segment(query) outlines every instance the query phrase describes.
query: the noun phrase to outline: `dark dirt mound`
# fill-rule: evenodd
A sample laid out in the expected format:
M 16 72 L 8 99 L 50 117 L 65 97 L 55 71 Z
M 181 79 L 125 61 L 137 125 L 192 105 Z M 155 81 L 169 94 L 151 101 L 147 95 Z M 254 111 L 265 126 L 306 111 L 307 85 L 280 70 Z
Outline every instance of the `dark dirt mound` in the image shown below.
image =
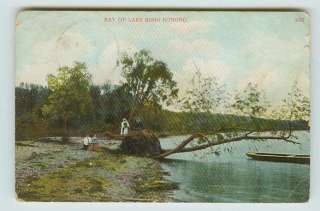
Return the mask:
M 159 139 L 157 137 L 152 131 L 148 130 L 143 130 L 139 131 L 135 131 L 129 134 L 124 137 L 120 146 L 121 151 L 128 154 L 133 154 L 141 156 L 152 156 L 152 157 L 160 155 L 161 151 L 161 147 Z

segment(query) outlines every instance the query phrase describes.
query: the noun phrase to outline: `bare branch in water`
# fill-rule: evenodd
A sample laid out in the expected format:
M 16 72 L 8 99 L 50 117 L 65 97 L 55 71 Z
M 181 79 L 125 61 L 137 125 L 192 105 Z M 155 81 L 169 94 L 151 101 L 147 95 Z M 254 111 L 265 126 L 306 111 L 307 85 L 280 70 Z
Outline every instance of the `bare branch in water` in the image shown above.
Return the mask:
M 206 136 L 202 134 L 194 134 L 185 140 L 180 144 L 174 148 L 173 149 L 165 150 L 160 154 L 158 158 L 164 158 L 172 154 L 177 153 L 189 152 L 201 150 L 211 147 L 224 144 L 246 140 L 279 140 L 294 144 L 300 144 L 300 143 L 292 140 L 292 134 L 291 129 L 287 135 L 276 135 L 272 136 L 272 135 L 268 136 L 252 135 L 254 133 L 253 131 L 245 132 L 244 135 L 240 135 L 230 138 L 221 138 L 222 135 L 220 133 L 220 140 L 211 140 Z M 190 147 L 186 147 L 189 143 L 195 140 L 200 138 L 206 141 L 208 143 L 204 144 L 200 144 L 195 146 Z

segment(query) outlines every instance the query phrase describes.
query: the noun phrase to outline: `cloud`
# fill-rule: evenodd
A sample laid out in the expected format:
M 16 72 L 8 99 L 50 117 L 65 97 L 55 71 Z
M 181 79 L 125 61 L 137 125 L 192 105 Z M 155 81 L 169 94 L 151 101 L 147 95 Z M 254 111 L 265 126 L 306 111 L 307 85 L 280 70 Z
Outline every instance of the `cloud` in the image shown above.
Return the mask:
M 179 85 L 184 89 L 190 86 L 190 82 L 198 69 L 201 72 L 203 77 L 216 77 L 220 83 L 224 83 L 228 79 L 230 71 L 230 67 L 225 62 L 223 58 L 225 51 L 220 45 L 214 42 L 210 41 L 206 39 L 196 39 L 192 41 L 185 40 L 179 39 L 173 39 L 168 42 L 168 49 L 170 49 L 170 53 L 174 55 L 178 55 L 183 58 L 181 66 L 181 70 L 175 74 L 175 78 Z
M 267 33 L 257 32 L 251 35 L 253 38 L 248 45 L 241 49 L 241 55 L 245 55 L 247 59 L 248 69 L 241 78 L 238 79 L 235 89 L 241 90 L 250 82 L 258 84 L 259 88 L 264 90 L 269 101 L 275 104 L 279 103 L 288 93 L 294 81 L 298 81 L 298 86 L 303 90 L 304 94 L 309 95 L 309 49 L 305 47 L 309 41 L 306 39 L 290 39 L 284 40 L 275 34 Z
M 301 58 L 305 58 L 308 53 L 309 49 L 305 47 L 310 43 L 307 39 L 300 40 L 294 39 L 282 39 L 275 34 L 268 33 L 256 32 L 251 35 L 252 38 L 246 47 L 241 50 L 244 52 L 252 59 L 258 59 L 262 62 L 275 63 L 287 64 L 294 63 L 301 61 Z
M 302 89 L 303 93 L 308 97 L 310 97 L 310 88 L 311 90 L 310 83 L 310 77 L 308 73 L 304 71 L 301 71 L 296 77 L 295 79 L 297 82 L 298 87 L 301 89 Z
M 32 56 L 31 57 L 32 59 L 29 63 L 22 66 L 21 70 L 17 70 L 17 74 L 16 83 L 25 82 L 31 83 L 46 84 L 46 78 L 48 74 L 52 74 L 56 73 L 57 69 L 62 66 L 68 65 L 72 65 L 76 61 L 85 61 L 87 57 L 91 54 L 94 49 L 94 47 L 91 42 L 79 33 L 67 32 L 57 37 L 44 42 L 37 42 L 33 47 L 31 51 Z
M 211 77 L 216 77 L 220 83 L 224 83 L 228 78 L 229 77 L 230 69 L 228 65 L 220 61 L 213 58 L 205 59 L 199 58 L 191 59 L 191 58 L 186 60 L 186 61 L 182 67 L 182 71 L 175 75 L 175 79 L 178 83 L 178 84 L 182 89 L 186 89 L 190 87 L 190 82 L 192 79 L 196 71 L 199 70 L 204 78 Z
M 105 48 L 100 57 L 97 65 L 91 68 L 90 68 L 92 72 L 91 72 L 93 76 L 93 82 L 98 84 L 102 84 L 108 80 L 112 83 L 115 84 L 119 84 L 121 80 L 121 71 L 116 66 L 116 62 L 122 52 L 132 53 L 136 51 L 137 51 L 137 49 L 134 45 L 129 43 L 130 42 L 122 41 L 118 41 L 112 43 Z
M 309 81 L 308 74 L 302 71 L 297 74 L 291 75 L 286 73 L 281 67 L 269 64 L 263 64 L 255 68 L 255 71 L 250 72 L 247 76 L 240 79 L 238 84 L 236 87 L 237 90 L 242 90 L 246 87 L 249 82 L 257 84 L 259 88 L 265 92 L 268 100 L 272 103 L 277 104 L 281 102 L 281 100 L 285 98 L 290 91 L 291 87 L 296 80 L 299 86 L 308 97 L 309 93 Z
M 16 80 L 16 85 L 17 85 L 23 82 L 31 83 L 36 84 L 40 84 L 45 85 L 46 83 L 46 79 L 48 74 L 52 74 L 55 73 L 56 69 L 49 65 L 44 63 L 42 64 L 40 63 L 36 65 L 24 65 L 23 69 L 21 72 L 17 73 Z
M 58 37 L 56 37 L 46 42 L 40 42 L 35 45 L 32 52 L 33 64 L 54 64 L 58 66 L 70 65 L 76 60 L 83 60 L 86 56 L 90 54 L 94 48 L 91 42 L 79 33 L 70 32 L 66 32 Z
M 166 23 L 166 25 L 123 25 L 112 28 L 120 41 L 117 42 L 101 38 L 90 41 L 84 33 L 70 32 L 62 32 L 60 36 L 43 42 L 32 40 L 32 47 L 29 52 L 31 56 L 19 63 L 17 73 L 17 83 L 26 82 L 46 84 L 46 76 L 50 73 L 56 73 L 58 66 L 70 65 L 75 61 L 82 61 L 88 64 L 88 69 L 93 76 L 93 83 L 101 84 L 108 80 L 117 85 L 121 80 L 120 70 L 116 66 L 116 61 L 121 51 L 135 51 L 143 46 L 151 50 L 156 59 L 160 59 L 167 63 L 174 72 L 174 77 L 182 88 L 188 87 L 194 73 L 198 67 L 204 77 L 216 77 L 222 82 L 227 84 L 228 88 L 236 90 L 242 88 L 249 82 L 258 83 L 261 88 L 265 89 L 269 97 L 275 101 L 285 96 L 294 80 L 298 81 L 299 86 L 307 93 L 309 93 L 308 53 L 309 35 L 301 39 L 301 35 L 293 32 L 292 36 L 282 39 L 288 34 L 283 34 L 285 30 L 260 30 L 260 27 L 256 27 L 252 30 L 244 32 L 237 27 L 228 29 L 224 26 L 219 30 L 215 30 L 216 34 L 200 32 L 212 31 L 212 22 L 199 20 L 183 23 Z M 109 43 L 96 49 L 94 42 L 103 43 Z M 234 37 L 225 36 L 230 33 L 238 35 Z M 237 41 L 236 45 L 231 45 L 232 41 Z
M 208 55 L 212 56 L 218 52 L 221 48 L 220 46 L 206 39 L 197 39 L 192 41 L 188 41 L 179 39 L 173 39 L 168 42 L 169 49 L 170 49 L 179 53 L 188 54 L 206 55 L 204 56 Z
M 246 87 L 249 82 L 258 84 L 260 88 L 264 89 L 268 89 L 273 88 L 278 86 L 276 85 L 283 83 L 284 77 L 280 69 L 273 65 L 262 64 L 256 68 L 248 74 L 241 80 L 239 82 L 237 89 L 242 89 Z

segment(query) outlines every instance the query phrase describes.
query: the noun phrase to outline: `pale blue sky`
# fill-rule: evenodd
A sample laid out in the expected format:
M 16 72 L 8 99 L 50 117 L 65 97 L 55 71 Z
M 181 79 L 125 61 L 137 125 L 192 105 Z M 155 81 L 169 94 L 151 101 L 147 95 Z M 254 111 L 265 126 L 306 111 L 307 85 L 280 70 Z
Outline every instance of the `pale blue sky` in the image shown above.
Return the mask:
M 249 82 L 255 82 L 266 91 L 268 99 L 272 102 L 277 103 L 285 96 L 295 79 L 308 97 L 309 95 L 309 42 L 310 38 L 309 25 L 309 18 L 305 13 L 299 12 L 175 12 L 147 12 L 73 11 L 24 11 L 17 16 L 16 31 L 17 78 L 16 83 L 24 82 L 46 84 L 46 76 L 50 73 L 54 74 L 59 66 L 69 65 L 76 61 L 85 62 L 93 76 L 94 83 L 100 84 L 107 80 L 117 83 L 121 80 L 120 71 L 114 65 L 120 51 L 127 51 L 131 52 L 145 48 L 151 50 L 154 57 L 162 60 L 168 64 L 180 86 L 181 90 L 186 89 L 195 71 L 195 64 L 205 76 L 216 76 L 219 80 L 227 85 L 228 90 L 238 90 L 242 88 Z M 108 23 L 104 21 L 106 17 L 184 17 L 188 20 L 184 23 Z

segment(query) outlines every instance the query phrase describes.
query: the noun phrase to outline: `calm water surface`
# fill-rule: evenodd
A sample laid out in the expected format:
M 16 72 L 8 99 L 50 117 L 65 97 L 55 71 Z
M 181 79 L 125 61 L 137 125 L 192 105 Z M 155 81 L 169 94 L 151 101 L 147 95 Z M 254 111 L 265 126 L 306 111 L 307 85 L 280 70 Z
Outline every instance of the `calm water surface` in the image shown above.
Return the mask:
M 278 163 L 252 160 L 245 155 L 246 152 L 252 151 L 278 153 L 309 154 L 310 140 L 309 132 L 296 132 L 300 145 L 289 144 L 284 142 L 271 140 L 263 143 L 259 142 L 246 141 L 223 146 L 218 146 L 219 153 L 210 153 L 202 151 L 176 154 L 169 156 L 170 160 L 162 163 L 162 167 L 170 173 L 169 180 L 179 183 L 179 189 L 175 191 L 174 196 L 176 201 L 191 202 L 304 202 L 308 200 L 309 194 L 309 165 L 288 163 Z M 163 148 L 171 148 L 189 136 L 175 136 L 161 139 L 161 144 Z

